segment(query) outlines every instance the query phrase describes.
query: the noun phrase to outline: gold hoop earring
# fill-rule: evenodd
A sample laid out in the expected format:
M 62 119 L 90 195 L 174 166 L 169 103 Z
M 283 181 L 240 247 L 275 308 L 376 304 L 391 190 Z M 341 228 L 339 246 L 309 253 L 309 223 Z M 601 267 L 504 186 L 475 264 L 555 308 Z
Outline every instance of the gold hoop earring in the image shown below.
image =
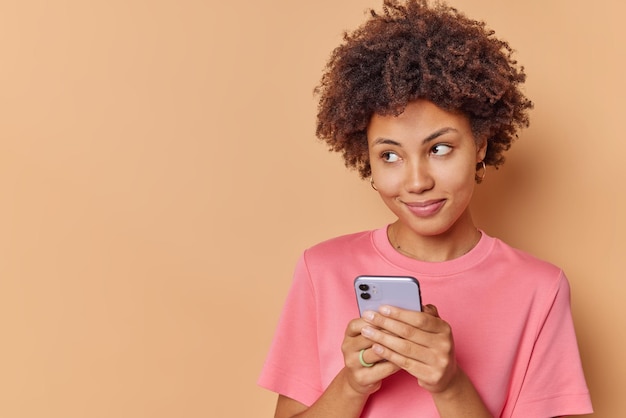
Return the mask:
M 378 190 L 375 185 L 374 182 L 373 177 L 370 177 L 370 184 L 373 190 L 374 189 L 375 191 L 379 191 Z
M 476 165 L 480 164 L 480 165 L 477 169 L 475 175 L 475 181 L 479 184 L 485 179 L 486 175 L 486 165 L 484 161 L 482 161 Z M 478 174 L 481 169 L 482 171 L 482 175 Z

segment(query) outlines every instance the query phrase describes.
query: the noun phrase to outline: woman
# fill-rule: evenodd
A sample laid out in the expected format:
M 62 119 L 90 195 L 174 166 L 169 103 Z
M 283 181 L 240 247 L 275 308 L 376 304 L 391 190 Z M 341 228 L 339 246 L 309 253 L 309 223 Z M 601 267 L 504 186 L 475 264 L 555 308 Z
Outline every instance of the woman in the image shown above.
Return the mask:
M 475 226 L 469 208 L 475 184 L 484 178 L 487 165 L 500 166 L 518 128 L 527 126 L 531 103 L 519 90 L 526 77 L 511 56 L 512 49 L 479 23 L 444 5 L 430 5 L 424 0 L 410 0 L 405 4 L 385 0 L 382 14 L 373 13 L 368 22 L 346 37 L 331 57 L 317 92 L 320 96 L 317 134 L 371 185 L 398 219 L 384 228 L 335 238 L 307 249 L 299 261 L 278 330 L 259 383 L 279 394 L 275 417 L 547 417 L 591 413 L 591 405 L 582 370 L 570 310 L 568 281 L 561 270 L 486 235 Z M 387 305 L 359 316 L 353 288 L 354 278 L 364 274 L 414 276 L 419 280 L 425 305 L 421 313 Z

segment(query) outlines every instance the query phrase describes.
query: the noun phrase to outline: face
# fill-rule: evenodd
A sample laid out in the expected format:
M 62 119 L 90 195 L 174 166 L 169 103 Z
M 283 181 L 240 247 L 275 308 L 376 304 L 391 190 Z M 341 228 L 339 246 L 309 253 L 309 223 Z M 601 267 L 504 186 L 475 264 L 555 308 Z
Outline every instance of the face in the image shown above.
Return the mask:
M 486 148 L 486 140 L 479 146 L 474 138 L 468 118 L 463 115 L 445 111 L 428 101 L 420 100 L 410 103 L 399 117 L 375 115 L 371 118 L 367 133 L 372 179 L 384 202 L 398 218 L 397 226 L 402 234 L 411 233 L 420 236 L 436 236 L 467 228 L 474 228 L 468 208 L 475 185 L 476 164 L 484 159 Z

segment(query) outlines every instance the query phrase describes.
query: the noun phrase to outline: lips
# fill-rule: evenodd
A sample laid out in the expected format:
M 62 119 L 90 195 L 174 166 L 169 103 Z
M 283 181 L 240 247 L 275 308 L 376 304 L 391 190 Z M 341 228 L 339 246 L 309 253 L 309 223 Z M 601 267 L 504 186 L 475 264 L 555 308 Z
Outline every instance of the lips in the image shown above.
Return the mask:
M 446 201 L 445 199 L 441 199 L 437 200 L 432 200 L 421 202 L 403 202 L 406 207 L 415 215 L 419 217 L 427 217 L 435 215 L 444 205 Z

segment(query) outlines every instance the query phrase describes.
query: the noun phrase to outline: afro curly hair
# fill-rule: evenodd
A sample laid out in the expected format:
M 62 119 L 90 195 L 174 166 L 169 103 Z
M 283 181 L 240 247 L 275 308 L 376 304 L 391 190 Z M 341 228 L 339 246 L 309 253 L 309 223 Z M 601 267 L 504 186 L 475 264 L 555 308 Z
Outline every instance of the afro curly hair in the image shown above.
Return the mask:
M 484 22 L 469 19 L 459 11 L 440 2 L 429 4 L 428 0 L 407 0 L 403 5 L 394 0 L 384 0 L 382 15 L 370 9 L 371 17 L 361 26 L 352 32 L 344 33 L 343 42 L 331 54 L 320 83 L 314 90 L 319 97 L 316 136 L 328 144 L 330 150 L 342 153 L 346 166 L 357 170 L 362 178 L 371 176 L 366 131 L 372 115 L 400 115 L 409 102 L 418 99 L 425 99 L 448 111 L 459 112 L 468 117 L 475 137 L 488 140 L 487 153 L 483 163 L 497 167 L 504 162 L 503 152 L 509 149 L 518 129 L 529 126 L 528 111 L 533 105 L 519 89 L 525 78 L 524 70 L 512 57 L 513 51 L 506 42 L 495 38 L 492 30 L 487 29 Z

